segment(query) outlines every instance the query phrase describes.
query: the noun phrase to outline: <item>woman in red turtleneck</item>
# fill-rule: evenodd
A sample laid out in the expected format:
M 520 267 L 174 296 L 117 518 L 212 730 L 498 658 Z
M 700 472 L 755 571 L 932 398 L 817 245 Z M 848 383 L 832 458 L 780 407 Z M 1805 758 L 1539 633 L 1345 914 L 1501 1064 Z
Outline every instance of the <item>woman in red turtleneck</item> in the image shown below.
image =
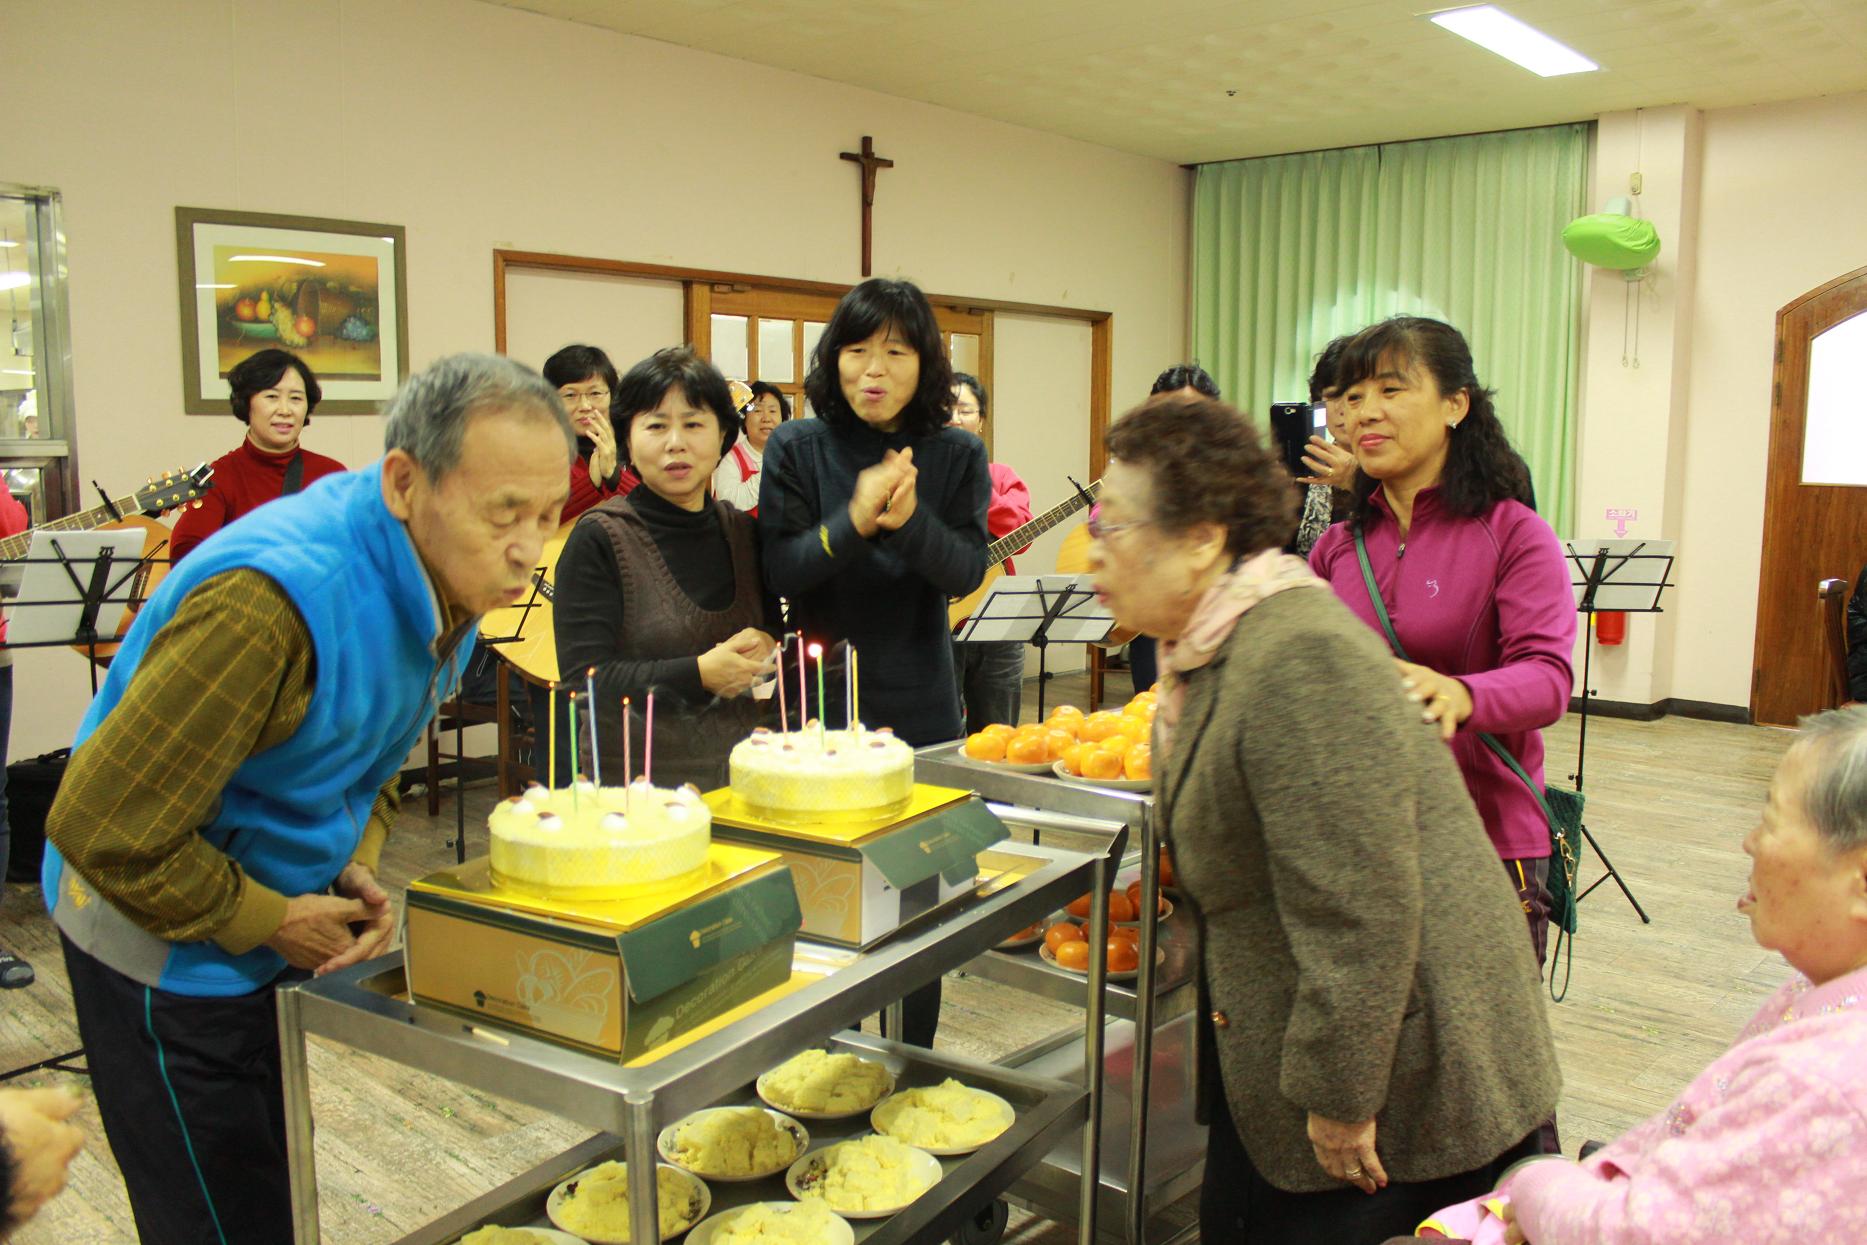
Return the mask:
M 198 508 L 184 509 L 174 525 L 169 554 L 176 562 L 213 533 L 244 514 L 288 492 L 299 491 L 321 477 L 347 470 L 338 460 L 300 448 L 300 437 L 321 397 L 321 389 L 311 369 L 293 353 L 270 347 L 243 360 L 228 374 L 233 414 L 247 426 L 247 436 L 238 448 L 214 461 L 212 487 L 203 497 Z

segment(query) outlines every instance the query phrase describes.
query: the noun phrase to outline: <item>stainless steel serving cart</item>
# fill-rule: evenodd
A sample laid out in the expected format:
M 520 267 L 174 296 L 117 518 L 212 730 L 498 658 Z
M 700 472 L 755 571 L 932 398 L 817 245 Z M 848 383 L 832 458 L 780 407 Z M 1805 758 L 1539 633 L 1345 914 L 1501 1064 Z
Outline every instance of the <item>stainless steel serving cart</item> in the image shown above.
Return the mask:
M 1164 923 L 1158 916 L 1160 838 L 1151 796 L 1000 768 L 965 759 L 957 743 L 922 748 L 917 755 L 916 780 L 977 791 L 1008 825 L 1091 836 L 1107 843 L 1118 859 L 1124 843 L 1134 844 L 1127 871 L 1138 869 L 1141 891 L 1138 975 L 1133 982 L 1109 983 L 1105 1003 L 1080 975 L 1047 964 L 1035 951 L 990 951 L 965 967 L 969 974 L 1087 1009 L 1083 1031 L 1064 1030 L 1007 1058 L 1006 1066 L 1051 1077 L 1080 1078 L 1094 1047 L 1105 1045 L 1107 1076 L 1099 1125 L 1110 1139 L 1125 1135 L 1126 1145 L 1103 1146 L 1099 1163 L 1086 1166 L 1082 1155 L 1060 1146 L 1012 1185 L 1011 1200 L 1053 1218 L 1068 1221 L 1080 1215 L 1082 1172 L 1095 1169 L 1103 1240 L 1145 1245 L 1148 1222 L 1156 1213 L 1197 1189 L 1203 1178 L 1206 1130 L 1194 1122 L 1192 1097 L 1197 951 L 1191 913 L 1177 911 Z M 1173 1242 L 1192 1238 L 1191 1228 L 1171 1235 Z
M 1108 891 L 1125 836 L 1117 834 L 1105 853 L 1031 844 L 1003 845 L 1040 861 L 1032 873 L 1004 889 L 964 901 L 863 955 L 800 943 L 800 962 L 838 964 L 821 979 L 680 1049 L 640 1066 L 625 1066 L 511 1032 L 477 1026 L 408 999 L 399 952 L 278 993 L 295 1237 L 299 1245 L 319 1243 L 319 1210 L 306 1053 L 310 1033 L 587 1125 L 600 1134 L 402 1239 L 401 1245 L 443 1245 L 484 1224 L 543 1225 L 544 1198 L 556 1183 L 593 1162 L 622 1155 L 654 1155 L 658 1130 L 700 1107 L 747 1100 L 755 1077 L 803 1048 L 828 1041 L 879 1053 L 908 1086 L 953 1075 L 1003 1096 L 1019 1110 L 1013 1128 L 972 1154 L 942 1161 L 943 1179 L 915 1203 L 889 1219 L 861 1222 L 857 1239 L 887 1245 L 941 1240 L 962 1232 L 983 1241 L 973 1225 L 1027 1168 L 1060 1149 L 1077 1149 L 1080 1171 L 1098 1169 L 1103 1073 L 1104 970 L 1098 962 L 1086 986 L 1091 1022 L 1080 1069 L 1069 1080 L 964 1060 L 842 1031 L 897 1002 L 904 994 L 986 954 L 995 945 L 1088 890 L 1104 896 L 1092 912 L 1092 930 L 1106 937 Z M 629 1164 L 632 1239 L 658 1241 L 654 1163 Z M 752 1184 L 713 1184 L 716 1209 L 784 1195 L 782 1177 Z M 1083 1181 L 1073 1213 L 1082 1245 L 1093 1243 L 1098 1209 L 1093 1182 Z M 863 1129 L 860 1118 L 847 1131 L 813 1122 L 813 1143 Z

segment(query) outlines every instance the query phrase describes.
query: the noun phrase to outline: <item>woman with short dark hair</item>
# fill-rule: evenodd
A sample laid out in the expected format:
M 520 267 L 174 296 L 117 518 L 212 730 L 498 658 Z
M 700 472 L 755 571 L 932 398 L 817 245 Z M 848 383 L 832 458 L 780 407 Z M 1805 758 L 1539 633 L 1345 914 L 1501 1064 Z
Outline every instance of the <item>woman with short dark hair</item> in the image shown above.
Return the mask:
M 559 665 L 571 693 L 584 691 L 586 670 L 594 668 L 597 699 L 595 746 L 606 784 L 619 786 L 643 771 L 646 698 L 651 689 L 657 698 L 653 781 L 662 787 L 691 782 L 705 791 L 727 784 L 729 752 L 764 716 L 749 690 L 769 669 L 779 623 L 778 603 L 763 588 L 756 527 L 750 516 L 709 496 L 712 473 L 739 430 L 726 378 L 688 347 L 666 349 L 635 365 L 616 385 L 614 403 L 624 460 L 643 482 L 626 497 L 607 498 L 581 516 L 566 542 L 556 570 L 554 625 Z M 632 755 L 623 756 L 622 700 L 631 698 Z
M 764 448 L 772 432 L 792 415 L 789 399 L 776 385 L 761 380 L 751 383 L 752 400 L 742 409 L 743 436 L 733 445 L 716 470 L 713 483 L 715 496 L 756 517 Z
M 1391 658 L 1300 559 L 1282 553 L 1296 510 L 1288 475 L 1237 411 L 1202 396 L 1156 398 L 1113 425 L 1090 558 L 1091 576 L 1118 623 L 1160 637 L 1163 674 L 1154 738 L 1157 804 L 1180 888 L 1199 930 L 1196 1105 L 1210 1131 L 1200 1212 L 1202 1240 L 1368 1243 L 1407 1233 L 1432 1209 L 1491 1188 L 1510 1161 L 1535 1151 L 1535 1126 L 1555 1109 L 1560 1076 L 1520 917 L 1451 758 L 1394 690 Z M 1348 739 L 1358 761 L 1351 781 L 1317 782 L 1319 759 L 1337 756 Z
M 1552 838 L 1542 799 L 1544 749 L 1540 730 L 1561 719 L 1569 704 L 1576 617 L 1568 570 L 1556 535 L 1535 512 L 1527 467 L 1509 443 L 1488 389 L 1478 382 L 1467 342 L 1451 325 L 1419 317 L 1396 317 L 1361 332 L 1343 351 L 1336 376 L 1358 465 L 1352 518 L 1322 535 L 1309 561 L 1357 616 L 1379 633 L 1384 612 L 1400 645 L 1394 656 L 1407 690 L 1448 743 L 1526 913 L 1539 964 L 1544 959 L 1551 902 L 1547 884 Z M 1486 745 L 1480 733 L 1493 734 L 1536 788 Z
M 953 377 L 933 311 L 922 292 L 909 282 L 876 278 L 854 287 L 838 304 L 817 343 L 804 389 L 818 418 L 783 423 L 767 443 L 759 501 L 767 583 L 790 602 L 793 626 L 826 647 L 843 640 L 860 652 L 862 716 L 917 746 L 956 738 L 962 726 L 948 622 L 948 600 L 976 589 L 986 573 L 986 517 L 991 484 L 982 440 L 949 424 Z M 938 982 L 904 999 L 903 1037 L 911 1043 L 931 1047 L 938 1020 L 940 991 Z M 838 722 L 847 714 L 839 679 L 830 682 L 826 719 Z
M 170 557 L 178 561 L 208 537 L 236 519 L 281 496 L 300 491 L 319 478 L 347 470 L 339 460 L 301 448 L 300 441 L 323 394 L 313 370 L 297 354 L 270 347 L 245 358 L 228 373 L 231 413 L 247 428 L 241 446 L 213 461 L 213 487 L 193 506 L 179 511 L 170 540 Z
M 617 371 L 605 352 L 595 346 L 575 344 L 560 349 L 546 360 L 541 370 L 546 382 L 556 388 L 578 438 L 578 454 L 571 467 L 571 491 L 562 516 L 566 524 L 607 498 L 627 495 L 640 481 L 621 461 L 614 413 L 610 408 L 619 383 Z

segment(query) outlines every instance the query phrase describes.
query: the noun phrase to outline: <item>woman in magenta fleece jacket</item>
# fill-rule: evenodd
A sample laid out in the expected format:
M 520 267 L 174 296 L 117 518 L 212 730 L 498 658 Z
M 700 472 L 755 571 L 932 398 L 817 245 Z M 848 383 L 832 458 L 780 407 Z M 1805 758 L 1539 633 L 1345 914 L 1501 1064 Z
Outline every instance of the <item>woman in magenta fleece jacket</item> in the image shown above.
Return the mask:
M 1357 556 L 1354 534 L 1360 528 L 1379 592 L 1409 661 L 1396 660 L 1408 693 L 1444 734 L 1528 919 L 1539 962 L 1544 959 L 1550 910 L 1547 882 L 1550 847 L 1549 826 L 1537 798 L 1476 736 L 1492 733 L 1541 787 L 1545 755 L 1540 730 L 1563 717 L 1571 694 L 1576 615 L 1561 547 L 1548 524 L 1535 513 L 1527 465 L 1509 444 L 1487 389 L 1477 381 L 1468 344 L 1454 327 L 1431 319 L 1398 316 L 1358 333 L 1343 353 L 1338 375 L 1357 464 L 1354 515 L 1326 532 L 1311 551 L 1311 566 L 1370 627 L 1381 629 Z

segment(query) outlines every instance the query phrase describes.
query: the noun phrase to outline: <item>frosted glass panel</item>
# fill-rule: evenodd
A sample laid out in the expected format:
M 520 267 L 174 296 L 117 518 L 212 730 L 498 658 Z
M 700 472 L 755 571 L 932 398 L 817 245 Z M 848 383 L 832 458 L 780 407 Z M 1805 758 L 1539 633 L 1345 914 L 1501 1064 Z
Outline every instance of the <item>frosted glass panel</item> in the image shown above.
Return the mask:
M 712 362 L 728 378 L 749 379 L 748 317 L 714 314 L 711 318 L 712 348 Z
M 1803 484 L 1867 486 L 1867 394 L 1858 383 L 1860 361 L 1867 358 L 1867 311 L 1826 330 L 1811 341 L 1802 479 Z
M 977 375 L 978 369 L 980 338 L 976 335 L 956 333 L 951 335 L 949 351 L 953 371 Z
M 811 360 L 819 340 L 825 327 L 824 323 L 806 321 L 803 325 L 802 340 L 802 354 L 804 371 L 808 374 L 811 364 Z
M 795 361 L 793 355 L 793 321 L 761 319 L 758 324 L 759 358 L 759 379 L 776 383 L 793 383 L 795 379 Z

